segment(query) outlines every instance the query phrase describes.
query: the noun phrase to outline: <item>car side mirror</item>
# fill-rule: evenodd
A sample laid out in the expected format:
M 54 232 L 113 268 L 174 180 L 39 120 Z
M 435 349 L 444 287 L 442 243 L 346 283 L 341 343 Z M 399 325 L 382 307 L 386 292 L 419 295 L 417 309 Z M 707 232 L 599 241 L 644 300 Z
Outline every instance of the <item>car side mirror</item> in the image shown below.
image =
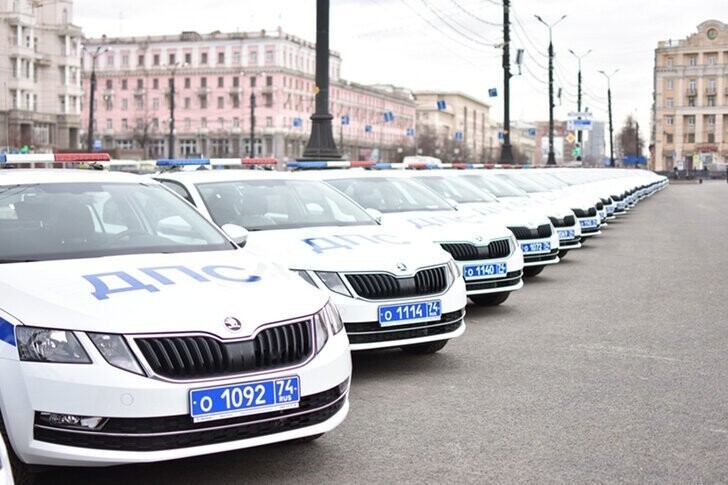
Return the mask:
M 222 229 L 233 242 L 241 248 L 245 246 L 247 242 L 249 231 L 243 227 L 235 224 L 223 224 Z
M 378 210 L 373 208 L 365 208 L 366 212 L 379 224 L 381 224 L 382 217 L 382 213 Z

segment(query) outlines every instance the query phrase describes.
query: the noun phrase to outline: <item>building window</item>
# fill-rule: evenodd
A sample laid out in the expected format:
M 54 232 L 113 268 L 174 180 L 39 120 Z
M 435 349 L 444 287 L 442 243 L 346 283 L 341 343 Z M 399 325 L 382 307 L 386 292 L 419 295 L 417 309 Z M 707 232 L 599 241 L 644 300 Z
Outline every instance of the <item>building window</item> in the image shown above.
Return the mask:
M 250 78 L 250 87 L 252 88 L 256 87 L 257 82 L 257 78 L 254 76 Z
M 113 109 L 113 105 L 111 96 L 104 96 L 105 105 L 105 109 L 108 111 L 112 110 Z
M 128 128 L 128 121 L 126 118 L 122 118 L 121 120 L 121 124 L 122 130 L 127 130 Z
M 197 155 L 197 139 L 180 139 L 180 151 L 182 156 Z
M 695 55 L 690 55 L 688 58 L 688 62 L 689 66 L 696 66 L 697 64 L 697 56 Z
M 126 79 L 122 79 L 121 88 L 123 90 L 127 90 L 128 88 L 128 81 Z
M 138 66 L 143 66 L 145 61 L 145 56 L 143 55 L 138 55 Z
M 136 121 L 136 129 L 139 130 L 143 130 L 144 126 L 144 120 L 141 118 L 137 118 Z
M 265 53 L 265 60 L 266 64 L 272 64 L 274 60 L 274 51 L 272 50 L 267 50 Z
M 217 87 L 220 88 L 224 87 L 224 77 L 218 77 L 217 80 Z
M 220 109 L 224 109 L 224 97 L 220 96 L 217 99 L 217 108 Z
M 273 77 L 271 76 L 267 76 L 266 79 L 266 86 L 271 87 L 269 86 L 273 86 Z
M 192 54 L 190 53 L 185 53 L 184 57 L 185 61 L 186 64 L 190 65 L 192 61 Z
M 265 124 L 266 127 L 272 127 L 273 125 L 273 118 L 269 116 L 270 117 L 266 117 Z
M 695 94 L 696 92 L 696 80 L 692 79 L 690 80 L 689 81 L 688 88 L 688 92 L 691 94 Z
M 686 117 L 687 119 L 687 124 L 693 126 L 695 125 L 695 116 L 693 115 L 691 115 Z
M 121 100 L 121 109 L 123 110 L 127 110 L 128 108 L 128 100 L 125 98 Z
M 712 95 L 716 94 L 716 80 L 714 79 L 709 79 L 708 82 L 708 86 L 706 90 L 707 95 Z
M 206 77 L 202 77 L 200 80 L 200 87 L 205 88 L 207 87 L 207 79 Z
M 217 63 L 220 64 L 224 64 L 225 62 L 225 56 L 224 52 L 218 52 L 217 55 Z
M 249 64 L 253 65 L 257 64 L 257 52 L 255 51 L 251 51 L 249 54 Z
M 673 79 L 668 79 L 666 85 L 667 83 L 667 90 L 673 90 Z
M 240 121 L 238 117 L 234 117 L 232 123 L 233 127 L 236 128 L 240 128 Z
M 137 89 L 143 89 L 143 79 L 139 78 L 138 80 L 137 78 Z
M 234 51 L 233 54 L 233 64 L 240 64 L 241 60 L 241 55 L 239 51 Z
M 159 90 L 159 79 L 155 79 L 157 78 L 153 79 L 153 89 L 157 90 L 158 88 Z
M 666 125 L 673 125 L 674 123 L 674 117 L 672 116 L 667 116 L 666 115 L 665 120 Z
M 189 118 L 185 118 L 184 121 L 184 126 L 186 130 L 190 130 L 191 128 L 191 119 Z
M 201 96 L 200 99 L 200 108 L 203 109 L 207 109 L 207 96 Z
M 176 56 L 174 53 L 170 53 L 168 57 L 169 61 L 168 64 L 171 66 L 175 65 L 176 61 Z
M 232 99 L 232 107 L 238 109 L 236 108 L 240 108 L 240 98 L 237 96 L 233 96 Z
M 191 109 L 191 98 L 187 97 L 185 97 L 184 100 L 184 108 L 187 109 Z
M 111 55 L 107 55 L 106 62 L 107 67 L 113 67 L 114 63 L 114 58 L 113 54 L 109 54 Z
M 153 57 L 153 65 L 155 66 L 159 66 L 160 64 L 160 55 L 158 54 L 154 54 Z
M 189 89 L 191 88 L 191 78 L 185 78 L 184 81 L 184 88 Z
M 694 96 L 689 96 L 688 99 L 688 107 L 695 107 L 696 105 L 696 97 Z
M 716 119 L 715 115 L 707 115 L 706 118 L 707 125 L 715 125 Z
M 208 62 L 208 55 L 206 52 L 202 52 L 204 53 L 201 53 L 200 62 L 201 64 L 206 65 Z
M 695 143 L 695 133 L 688 133 L 686 137 L 686 143 Z
M 273 105 L 273 98 L 271 94 L 267 93 L 263 95 L 264 97 L 264 105 L 267 107 L 272 107 Z
M 106 122 L 106 129 L 113 129 L 113 120 L 111 119 L 107 119 Z
M 160 99 L 158 98 L 153 98 L 152 102 L 154 111 L 155 110 L 158 110 L 160 107 Z
M 217 121 L 217 127 L 219 130 L 223 130 L 224 128 L 224 119 L 222 118 L 218 118 Z
M 151 124 L 152 129 L 157 130 L 159 126 L 159 119 L 157 118 L 153 118 Z
M 128 67 L 129 65 L 129 55 L 126 54 L 122 56 L 122 66 L 124 67 Z
M 107 79 L 105 83 L 107 91 L 113 89 L 113 82 L 111 79 Z
M 667 67 L 673 67 L 673 58 L 671 57 L 667 57 Z
M 707 136 L 707 143 L 715 143 L 715 134 L 713 133 L 708 133 Z
M 140 96 L 138 96 L 134 98 L 135 100 L 135 108 L 138 110 L 142 110 L 144 107 L 144 98 Z
M 717 63 L 717 56 L 713 54 L 714 55 L 710 55 L 707 57 L 708 65 L 716 65 Z
M 666 107 L 671 108 L 673 107 L 673 98 L 667 98 L 666 101 Z M 423 114 L 426 115 L 427 115 L 427 113 Z M 424 117 L 427 118 L 427 116 Z
M 204 117 L 202 117 L 200 121 L 200 127 L 204 129 L 207 128 L 207 119 Z
M 232 86 L 236 88 L 239 87 L 239 77 L 236 76 L 232 78 Z
M 707 106 L 712 107 L 716 106 L 716 96 L 708 96 L 707 99 Z
M 672 144 L 673 142 L 673 134 L 671 133 L 666 133 L 666 144 Z

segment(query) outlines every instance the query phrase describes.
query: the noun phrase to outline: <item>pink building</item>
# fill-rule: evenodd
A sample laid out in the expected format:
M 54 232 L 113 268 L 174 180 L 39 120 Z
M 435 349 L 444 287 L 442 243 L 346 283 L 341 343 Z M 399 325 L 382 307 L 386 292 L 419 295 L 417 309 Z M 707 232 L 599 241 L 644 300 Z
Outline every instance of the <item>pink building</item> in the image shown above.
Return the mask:
M 141 158 L 167 157 L 168 153 L 170 110 L 170 85 L 174 77 L 175 156 L 237 157 L 250 154 L 251 114 L 251 95 L 255 96 L 254 156 L 293 159 L 302 155 L 309 136 L 315 96 L 315 44 L 278 31 L 273 32 L 199 34 L 195 32 L 184 32 L 179 35 L 90 39 L 86 42 L 87 52 L 95 52 L 98 45 L 109 49 L 96 60 L 97 79 L 94 139 L 107 151 L 118 147 L 121 155 L 135 154 Z M 331 51 L 330 64 L 330 111 L 333 116 L 334 134 L 341 152 L 349 159 L 367 158 L 374 149 L 381 148 L 382 159 L 393 160 L 399 154 L 413 152 L 414 140 L 407 136 L 409 128 L 414 128 L 415 104 L 410 92 L 401 88 L 364 86 L 342 80 L 340 76 L 341 56 Z M 88 104 L 91 58 L 86 54 L 83 60 L 84 121 L 88 119 Z M 385 122 L 385 113 L 392 113 L 395 119 Z M 348 124 L 342 124 L 341 117 L 348 117 Z

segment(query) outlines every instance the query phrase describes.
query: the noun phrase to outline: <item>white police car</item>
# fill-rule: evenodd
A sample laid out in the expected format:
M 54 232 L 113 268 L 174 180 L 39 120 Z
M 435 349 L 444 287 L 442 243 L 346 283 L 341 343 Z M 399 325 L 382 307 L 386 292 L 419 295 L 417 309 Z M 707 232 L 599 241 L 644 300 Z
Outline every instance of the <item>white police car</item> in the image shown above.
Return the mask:
M 297 272 L 312 285 L 329 291 L 340 312 L 348 334 L 352 351 L 398 346 L 413 353 L 431 353 L 442 349 L 449 339 L 459 336 L 465 331 L 464 317 L 466 302 L 465 285 L 451 256 L 436 245 L 393 227 L 382 228 L 371 215 L 332 187 L 318 180 L 306 180 L 289 173 L 249 170 L 197 170 L 193 171 L 169 171 L 154 176 L 157 180 L 195 205 L 201 213 L 220 226 L 231 223 L 246 227 L 250 232 L 246 247 L 257 254 L 273 259 Z
M 235 244 L 242 244 L 244 230 L 227 226 L 236 243 L 159 183 L 134 175 L 72 170 L 0 170 L 0 428 L 8 446 L 18 482 L 25 481 L 33 465 L 98 466 L 174 459 L 290 440 L 312 438 L 334 429 L 347 415 L 351 365 L 348 341 L 340 317 L 328 297 L 282 267 L 256 259 Z
M 546 266 L 559 263 L 559 236 L 548 218 L 544 215 L 525 207 L 513 208 L 501 203 L 494 197 L 480 190 L 448 172 L 438 171 L 420 171 L 412 172 L 412 178 L 426 186 L 445 199 L 454 203 L 458 211 L 474 211 L 494 222 L 507 227 L 513 233 L 521 247 L 524 259 L 524 276 L 535 276 L 541 273 Z
M 513 234 L 504 226 L 490 222 L 475 213 L 460 213 L 438 195 L 409 178 L 408 173 L 387 171 L 359 171 L 352 169 L 305 172 L 305 176 L 322 179 L 351 198 L 364 208 L 380 211 L 382 224 L 386 227 L 409 229 L 416 238 L 437 243 L 453 256 L 464 278 L 468 297 L 478 305 L 497 305 L 505 301 L 512 292 L 523 287 L 523 253 Z

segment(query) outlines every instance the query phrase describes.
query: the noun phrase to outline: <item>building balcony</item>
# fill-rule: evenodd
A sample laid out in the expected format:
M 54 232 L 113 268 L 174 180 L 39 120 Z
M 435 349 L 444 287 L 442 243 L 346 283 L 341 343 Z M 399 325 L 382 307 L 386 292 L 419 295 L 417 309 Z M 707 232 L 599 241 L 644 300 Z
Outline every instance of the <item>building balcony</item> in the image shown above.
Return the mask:
M 104 89 L 102 92 L 102 96 L 105 98 L 114 96 L 114 89 Z
M 232 87 L 228 88 L 228 94 L 230 94 L 232 96 L 241 96 L 243 92 L 242 87 Z
M 686 93 L 689 96 L 696 96 L 697 94 L 697 89 L 693 88 L 687 88 Z
M 206 96 L 210 94 L 211 92 L 211 88 L 207 87 L 200 87 L 196 89 L 196 94 L 199 96 Z
M 242 133 L 242 129 L 239 127 L 234 127 L 229 131 L 233 134 L 239 135 Z
M 264 94 L 271 94 L 274 92 L 275 88 L 274 86 L 263 86 L 259 88 L 259 93 Z
M 39 66 L 43 67 L 47 67 L 51 65 L 52 63 L 51 57 L 49 54 L 39 53 L 35 52 L 35 63 Z
M 141 97 L 145 96 L 146 92 L 146 91 L 144 88 L 141 88 L 133 90 L 133 96 L 140 97 Z
M 705 90 L 706 95 L 715 95 L 717 90 L 715 87 L 706 87 Z
M 198 134 L 203 135 L 208 135 L 210 131 L 209 128 L 199 128 L 198 130 Z

